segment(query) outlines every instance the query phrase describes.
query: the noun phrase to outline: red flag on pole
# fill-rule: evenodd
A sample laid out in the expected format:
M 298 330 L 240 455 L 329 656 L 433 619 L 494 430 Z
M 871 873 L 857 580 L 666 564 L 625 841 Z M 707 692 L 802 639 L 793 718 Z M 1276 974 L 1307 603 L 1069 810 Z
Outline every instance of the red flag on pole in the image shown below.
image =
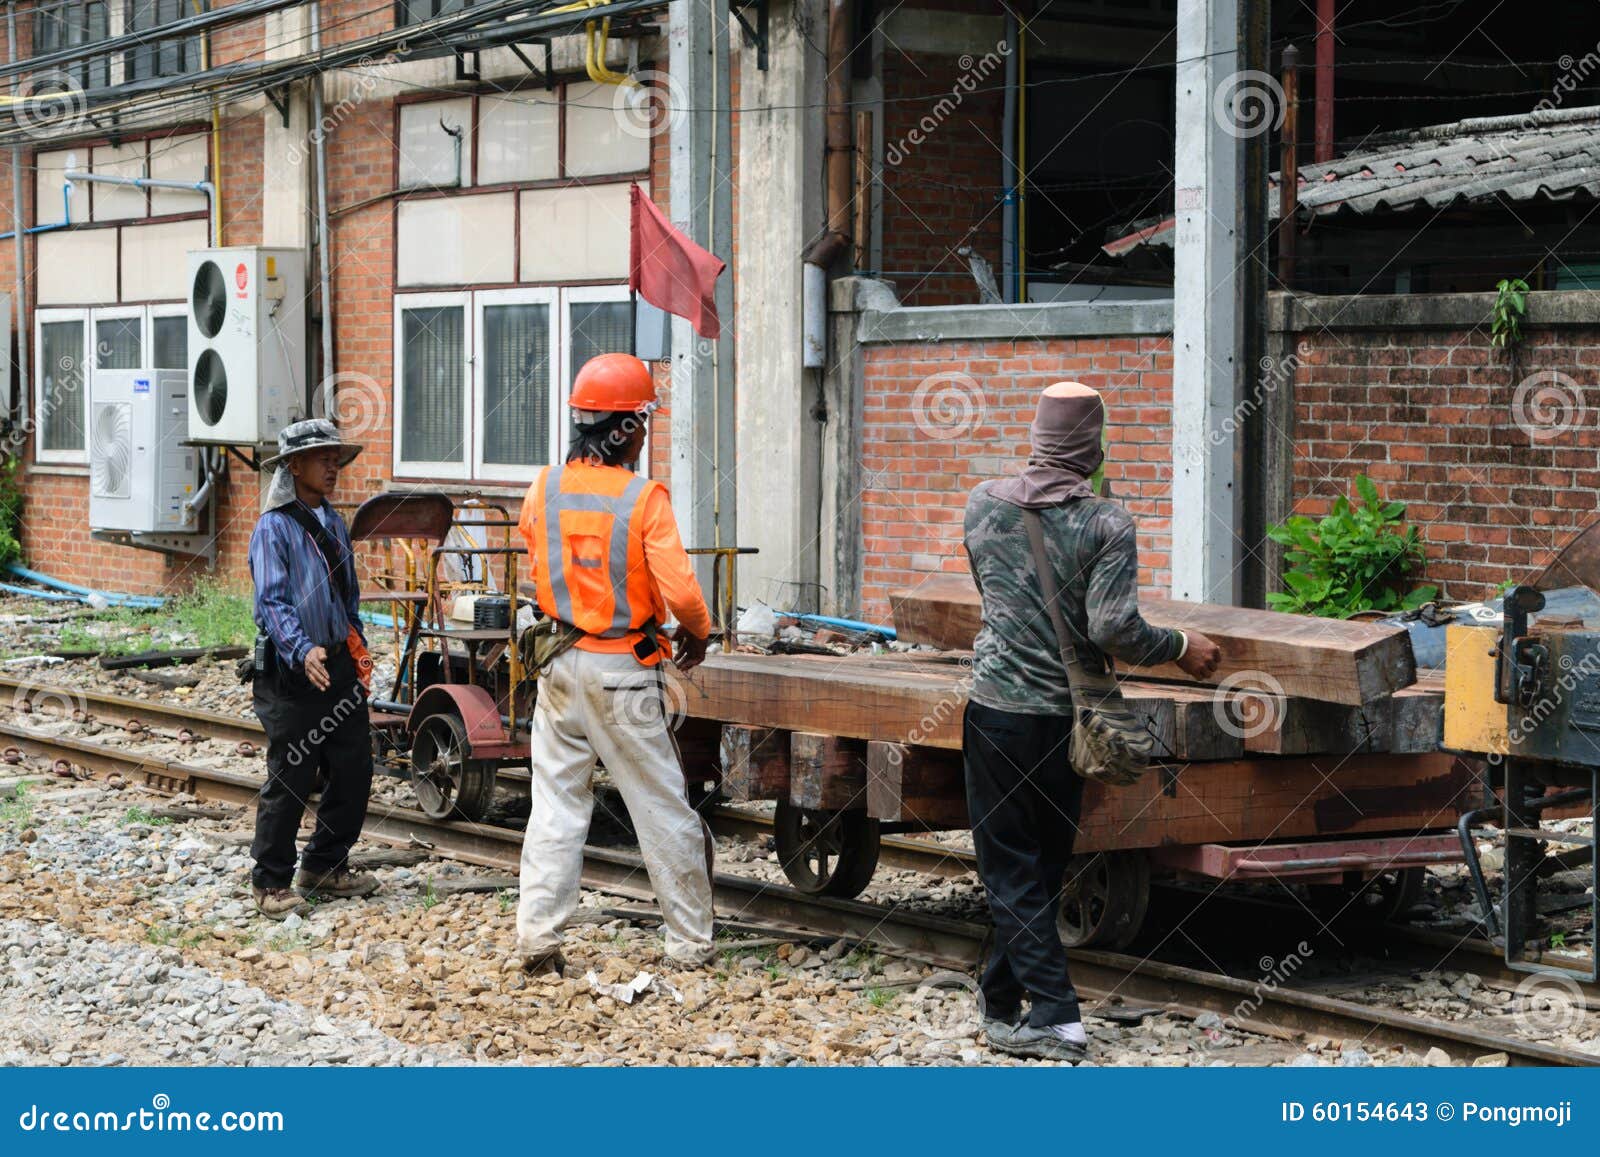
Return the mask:
M 630 290 L 665 312 L 686 318 L 701 337 L 714 340 L 720 333 L 720 321 L 714 299 L 715 281 L 725 268 L 725 263 L 674 228 L 636 184 L 631 187 Z

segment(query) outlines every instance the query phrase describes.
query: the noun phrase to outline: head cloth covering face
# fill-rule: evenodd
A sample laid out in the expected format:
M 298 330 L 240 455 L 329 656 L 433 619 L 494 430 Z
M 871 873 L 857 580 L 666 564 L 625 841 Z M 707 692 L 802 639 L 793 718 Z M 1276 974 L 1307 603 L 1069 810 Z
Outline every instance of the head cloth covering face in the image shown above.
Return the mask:
M 1037 509 L 1060 505 L 1072 499 L 1096 495 L 1103 461 L 1104 406 L 1099 394 L 1090 388 L 1076 383 L 1058 383 L 1042 393 L 1031 429 L 1031 452 L 1026 466 L 1019 473 L 995 483 L 990 492 L 998 498 L 1024 508 Z

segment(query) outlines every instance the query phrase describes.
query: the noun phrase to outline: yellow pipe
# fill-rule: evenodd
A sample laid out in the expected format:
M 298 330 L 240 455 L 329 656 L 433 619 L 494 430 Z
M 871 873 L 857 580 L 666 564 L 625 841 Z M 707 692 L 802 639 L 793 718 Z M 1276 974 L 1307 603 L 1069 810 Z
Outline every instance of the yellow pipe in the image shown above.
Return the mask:
M 586 26 L 587 39 L 586 50 L 586 70 L 591 80 L 597 83 L 615 85 L 637 85 L 631 76 L 609 70 L 605 63 L 605 52 L 608 38 L 610 17 L 606 17 L 601 23 L 601 28 L 596 49 L 595 22 L 591 20 Z

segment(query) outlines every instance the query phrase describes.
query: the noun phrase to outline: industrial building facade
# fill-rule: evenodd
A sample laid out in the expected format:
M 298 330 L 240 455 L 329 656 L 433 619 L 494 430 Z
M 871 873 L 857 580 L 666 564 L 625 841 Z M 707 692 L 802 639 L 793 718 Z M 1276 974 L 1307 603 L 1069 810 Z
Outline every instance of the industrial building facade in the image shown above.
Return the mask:
M 241 0 L 249 17 L 16 75 L 21 94 L 0 154 L 0 212 L 23 236 L 0 242 L 0 284 L 21 308 L 11 421 L 23 456 L 24 542 L 31 564 L 66 579 L 140 592 L 180 588 L 212 564 L 97 540 L 87 520 L 92 435 L 84 381 L 94 368 L 187 368 L 188 252 L 210 246 L 268 245 L 305 253 L 308 286 L 317 286 L 325 236 L 329 294 L 308 293 L 304 397 L 368 449 L 347 472 L 341 497 L 352 503 L 388 487 L 432 487 L 514 503 L 537 467 L 564 453 L 563 392 L 583 359 L 638 342 L 628 290 L 628 188 L 636 183 L 679 218 L 673 186 L 696 116 L 726 122 L 724 246 L 732 306 L 716 394 L 686 392 L 716 350 L 676 330 L 670 352 L 656 347 L 667 405 L 653 432 L 649 469 L 706 521 L 685 520 L 691 547 L 733 541 L 762 550 L 741 564 L 741 598 L 882 620 L 890 590 L 964 565 L 959 525 L 966 491 L 1020 459 L 1037 389 L 1067 377 L 1104 390 L 1111 422 L 1108 478 L 1140 523 L 1142 579 L 1152 593 L 1204 594 L 1261 551 L 1260 539 L 1206 530 L 1254 485 L 1259 522 L 1322 509 L 1364 472 L 1451 554 L 1429 572 L 1451 596 L 1472 597 L 1532 566 L 1594 514 L 1598 451 L 1591 380 L 1600 357 L 1600 315 L 1588 303 L 1583 246 L 1594 191 L 1579 182 L 1548 221 L 1521 202 L 1496 201 L 1505 235 L 1567 223 L 1541 254 L 1510 250 L 1446 278 L 1450 249 L 1417 255 L 1405 274 L 1336 264 L 1366 228 L 1406 228 L 1392 212 L 1338 218 L 1352 243 L 1303 242 L 1297 281 L 1272 264 L 1252 348 L 1217 352 L 1208 303 L 1242 294 L 1244 240 L 1230 236 L 1184 167 L 1239 163 L 1250 134 L 1222 122 L 1217 91 L 1250 60 L 1248 2 L 1140 0 L 1032 4 L 783 0 L 739 6 L 724 30 L 727 105 L 669 67 L 676 24 L 715 21 L 717 5 L 616 3 L 613 26 L 509 41 L 490 24 L 450 28 L 473 9 L 510 22 L 553 4 L 321 4 L 314 49 L 310 4 Z M 1380 25 L 1377 5 L 1353 4 L 1343 50 L 1360 81 L 1272 121 L 1263 137 L 1276 170 L 1287 126 L 1306 125 L 1306 156 L 1359 136 L 1533 107 L 1532 98 L 1477 67 L 1471 47 L 1434 77 L 1409 66 L 1427 36 Z M 19 61 L 186 18 L 191 7 L 112 2 L 15 6 Z M 239 453 L 216 486 L 216 572 L 241 582 L 260 483 Z M 825 177 L 840 112 L 849 131 L 848 245 L 828 259 L 822 301 L 806 285 L 808 254 L 838 224 Z M 1492 272 L 1519 277 L 1537 268 L 1524 339 L 1515 353 L 1491 344 Z M 1271 7 L 1270 69 L 1290 36 L 1308 51 L 1325 31 L 1300 5 Z M 236 63 L 258 71 L 260 92 L 233 82 L 182 101 L 183 82 Z M 1117 240 L 1175 219 L 1176 258 Z M 839 107 L 829 33 L 848 18 L 846 108 Z M 1468 190 L 1441 210 L 1464 236 L 1483 224 Z M 94 96 L 120 86 L 158 103 L 103 110 Z M 1233 45 L 1229 68 L 1189 49 L 1198 35 Z M 407 29 L 458 48 L 410 59 Z M 1567 403 L 1564 423 L 1544 423 L 1533 396 Z M 807 349 L 816 310 L 826 315 L 820 359 Z M 1556 60 L 1555 45 L 1528 42 L 1519 57 Z M 1197 273 L 1183 253 L 1221 246 Z M 95 180 L 101 175 L 172 183 L 146 187 Z M 327 196 L 318 198 L 319 136 Z

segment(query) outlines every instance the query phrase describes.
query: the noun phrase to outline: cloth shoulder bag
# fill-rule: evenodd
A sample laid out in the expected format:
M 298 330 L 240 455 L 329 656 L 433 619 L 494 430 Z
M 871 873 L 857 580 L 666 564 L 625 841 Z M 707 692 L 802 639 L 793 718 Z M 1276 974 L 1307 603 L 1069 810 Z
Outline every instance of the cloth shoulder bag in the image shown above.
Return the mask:
M 1036 509 L 1023 509 L 1023 516 L 1043 598 L 1068 675 L 1074 718 L 1070 747 L 1070 763 L 1082 778 L 1117 786 L 1131 786 L 1150 768 L 1155 739 L 1127 707 L 1113 672 L 1093 673 L 1082 664 L 1059 603 L 1059 591 L 1045 549 L 1043 519 Z

